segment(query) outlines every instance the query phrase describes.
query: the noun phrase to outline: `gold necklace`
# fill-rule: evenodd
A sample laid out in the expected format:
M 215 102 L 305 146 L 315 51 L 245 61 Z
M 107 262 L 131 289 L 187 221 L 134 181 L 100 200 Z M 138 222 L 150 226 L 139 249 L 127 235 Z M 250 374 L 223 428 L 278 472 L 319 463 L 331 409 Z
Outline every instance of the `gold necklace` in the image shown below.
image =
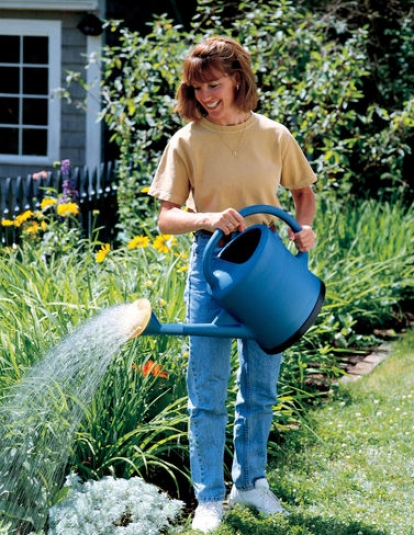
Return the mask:
M 246 129 L 246 125 L 245 125 L 240 135 L 235 147 L 231 147 L 226 141 L 222 134 L 219 134 L 224 144 L 229 150 L 234 158 L 237 156 L 238 147 L 239 148 L 244 137 L 244 136 Z

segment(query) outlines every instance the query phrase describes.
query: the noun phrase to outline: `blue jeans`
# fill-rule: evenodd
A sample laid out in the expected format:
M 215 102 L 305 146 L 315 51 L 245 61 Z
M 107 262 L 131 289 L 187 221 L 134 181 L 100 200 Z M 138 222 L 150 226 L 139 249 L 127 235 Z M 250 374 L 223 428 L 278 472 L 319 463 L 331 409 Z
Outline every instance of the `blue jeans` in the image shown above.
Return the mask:
M 190 336 L 190 352 L 187 379 L 190 421 L 189 433 L 191 473 L 196 497 L 199 502 L 220 501 L 225 498 L 224 471 L 224 455 L 227 420 L 226 400 L 231 367 L 230 363 L 232 339 L 197 336 Z M 243 490 L 253 490 L 256 479 L 265 477 L 267 462 L 267 444 L 273 416 L 272 409 L 277 399 L 277 385 L 282 355 L 267 355 L 254 340 L 238 340 L 239 367 L 237 375 L 238 392 L 236 401 L 234 425 L 234 457 L 232 469 L 232 479 L 237 488 Z M 187 322 L 192 323 L 210 323 L 221 309 L 207 290 L 208 286 L 202 270 L 202 256 L 209 237 L 197 232 L 191 251 L 190 266 L 186 291 L 187 309 Z

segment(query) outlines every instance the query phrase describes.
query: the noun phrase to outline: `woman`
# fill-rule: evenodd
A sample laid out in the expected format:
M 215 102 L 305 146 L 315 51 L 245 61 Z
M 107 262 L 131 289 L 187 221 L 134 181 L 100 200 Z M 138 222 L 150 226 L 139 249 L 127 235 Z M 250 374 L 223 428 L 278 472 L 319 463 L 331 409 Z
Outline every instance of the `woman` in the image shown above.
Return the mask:
M 251 224 L 262 223 L 272 226 L 276 223 L 272 216 L 259 214 L 244 219 L 238 211 L 245 206 L 259 204 L 278 206 L 277 191 L 280 184 L 291 191 L 295 207 L 296 219 L 303 229 L 298 233 L 289 232 L 299 251 L 309 251 L 315 245 L 315 236 L 311 226 L 315 209 L 314 195 L 311 186 L 317 179 L 297 143 L 285 127 L 255 112 L 258 96 L 249 54 L 240 44 L 228 37 L 211 37 L 195 47 L 184 61 L 183 77 L 178 89 L 176 110 L 188 123 L 173 136 L 165 149 L 149 193 L 161 201 L 158 223 L 160 232 L 168 234 L 194 233 L 186 294 L 188 323 L 209 323 L 217 315 L 219 307 L 209 293 L 202 269 L 203 252 L 212 232 L 219 228 L 225 236 L 218 245 L 216 254 L 234 231 L 242 232 Z M 226 399 L 230 368 L 231 340 L 227 339 L 190 336 L 190 353 L 187 376 L 190 422 L 189 432 L 191 473 L 198 506 L 191 526 L 205 533 L 220 526 L 223 512 L 222 505 L 225 495 L 223 460 L 227 419 Z M 230 506 L 240 503 L 266 514 L 286 513 L 270 489 L 266 478 L 267 446 L 272 420 L 272 408 L 276 402 L 281 355 L 267 355 L 254 340 L 238 340 L 239 367 L 237 379 L 238 389 L 234 425 L 234 459 L 232 469 L 233 486 L 229 499 Z

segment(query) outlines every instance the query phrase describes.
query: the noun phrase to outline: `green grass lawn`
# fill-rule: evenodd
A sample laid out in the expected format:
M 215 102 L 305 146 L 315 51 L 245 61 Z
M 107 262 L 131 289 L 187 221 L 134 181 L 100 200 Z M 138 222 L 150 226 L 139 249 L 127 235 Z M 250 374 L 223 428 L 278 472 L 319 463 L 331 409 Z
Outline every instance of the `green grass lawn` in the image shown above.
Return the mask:
M 228 514 L 226 522 L 216 533 L 224 535 L 414 535 L 414 458 L 413 451 L 414 429 L 414 331 L 410 331 L 400 342 L 394 344 L 392 354 L 369 375 L 353 383 L 341 387 L 335 397 L 322 408 L 310 413 L 300 430 L 293 431 L 282 447 L 279 457 L 270 461 L 269 482 L 291 514 L 289 518 L 274 518 L 266 520 L 246 510 L 236 510 Z

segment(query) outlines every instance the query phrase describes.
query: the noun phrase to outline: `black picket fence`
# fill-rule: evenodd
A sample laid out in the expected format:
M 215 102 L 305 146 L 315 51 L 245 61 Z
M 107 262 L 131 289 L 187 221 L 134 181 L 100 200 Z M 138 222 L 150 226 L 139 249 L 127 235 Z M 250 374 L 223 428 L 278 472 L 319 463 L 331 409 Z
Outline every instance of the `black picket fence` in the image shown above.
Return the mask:
M 80 219 L 84 237 L 91 237 L 92 232 L 96 232 L 100 241 L 109 242 L 115 238 L 118 219 L 117 192 L 117 162 L 107 162 L 101 164 L 99 168 L 91 173 L 87 167 L 82 168 L 76 167 L 71 170 L 71 179 L 73 186 L 77 193 L 77 202 L 80 208 Z M 0 211 L 1 219 L 13 220 L 16 216 L 28 210 L 35 210 L 39 209 L 42 199 L 52 191 L 59 195 L 63 190 L 63 182 L 65 178 L 59 169 L 51 172 L 32 174 L 23 177 L 19 176 L 14 178 L 0 178 Z M 2 246 L 8 246 L 19 242 L 19 229 L 14 227 L 0 225 L 0 238 Z

